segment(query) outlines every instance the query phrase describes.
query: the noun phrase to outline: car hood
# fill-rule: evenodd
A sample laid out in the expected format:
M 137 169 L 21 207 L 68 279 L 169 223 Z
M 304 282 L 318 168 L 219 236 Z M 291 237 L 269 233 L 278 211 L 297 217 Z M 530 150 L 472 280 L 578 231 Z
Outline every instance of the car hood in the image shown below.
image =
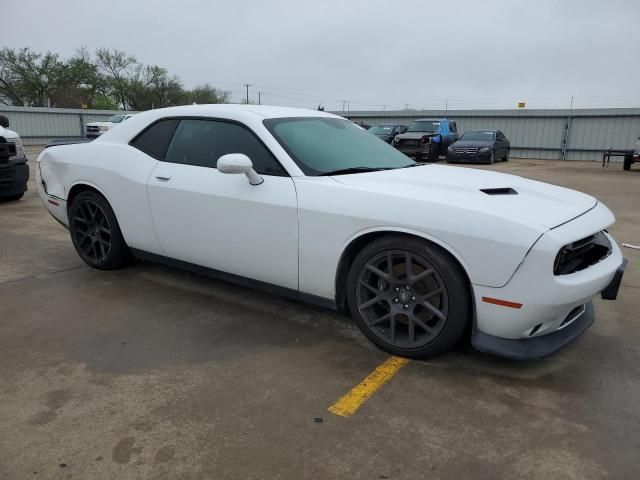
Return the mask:
M 374 134 L 375 136 L 380 137 L 386 138 L 393 137 L 394 135 L 390 133 L 382 133 L 378 134 Z
M 415 201 L 416 215 L 419 215 L 420 201 L 453 205 L 470 210 L 502 216 L 538 228 L 543 231 L 556 227 L 581 215 L 595 207 L 597 200 L 591 196 L 569 189 L 508 174 L 467 168 L 433 165 L 424 165 L 416 167 L 358 174 L 333 176 L 334 180 L 349 186 Z M 513 189 L 516 193 L 511 193 L 506 189 Z
M 87 126 L 108 126 L 110 127 L 116 124 L 110 122 L 90 122 L 85 125 Z
M 406 132 L 397 136 L 401 139 L 421 139 L 422 137 L 429 136 L 434 136 L 438 134 L 435 132 Z
M 0 137 L 2 137 L 8 140 L 13 140 L 17 138 L 19 138 L 19 136 L 16 132 L 9 129 L 3 128 L 5 127 L 0 126 Z
M 460 140 L 455 142 L 450 146 L 455 147 L 476 147 L 480 148 L 485 147 L 489 147 L 493 146 L 494 142 L 493 141 L 479 140 L 474 141 L 470 140 L 468 141 Z

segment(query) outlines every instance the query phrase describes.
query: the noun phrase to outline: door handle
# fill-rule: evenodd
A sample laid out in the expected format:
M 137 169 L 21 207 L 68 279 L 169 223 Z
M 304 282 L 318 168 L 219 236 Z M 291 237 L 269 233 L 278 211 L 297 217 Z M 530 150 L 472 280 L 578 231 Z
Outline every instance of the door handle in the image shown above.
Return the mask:
M 161 181 L 165 182 L 170 180 L 171 178 L 171 176 L 169 175 L 157 175 L 155 178 L 160 181 Z

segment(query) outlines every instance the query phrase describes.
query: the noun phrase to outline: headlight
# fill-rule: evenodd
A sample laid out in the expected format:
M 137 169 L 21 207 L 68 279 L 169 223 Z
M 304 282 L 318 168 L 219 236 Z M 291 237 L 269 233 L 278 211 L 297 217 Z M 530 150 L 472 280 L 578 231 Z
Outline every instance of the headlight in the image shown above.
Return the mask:
M 479 152 L 482 153 L 486 153 L 490 151 L 492 149 L 489 147 L 483 147 L 479 149 Z
M 449 146 L 448 149 L 448 151 L 452 152 L 453 150 L 453 146 Z
M 393 141 L 395 142 L 393 143 L 399 143 L 399 136 L 395 136 L 397 137 L 394 137 Z
M 108 131 L 109 129 L 109 127 L 107 126 L 99 126 L 99 131 Z
M 22 141 L 20 137 L 16 138 L 7 140 L 15 144 L 16 150 L 16 155 L 13 157 L 11 157 L 12 159 L 25 157 L 24 156 L 24 149 Z

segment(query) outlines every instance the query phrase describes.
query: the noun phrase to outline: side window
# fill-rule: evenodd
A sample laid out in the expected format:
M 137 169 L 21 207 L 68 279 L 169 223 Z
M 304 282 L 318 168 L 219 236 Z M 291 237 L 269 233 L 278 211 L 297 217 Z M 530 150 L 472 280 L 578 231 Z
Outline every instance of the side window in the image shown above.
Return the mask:
M 457 127 L 456 122 L 450 122 L 450 128 L 452 133 L 457 133 Z
M 135 139 L 130 142 L 131 145 L 154 158 L 158 159 L 162 159 L 174 132 L 180 120 L 168 119 L 162 120 L 152 125 L 138 135 Z
M 234 153 L 241 153 L 247 155 L 252 161 L 255 169 L 258 173 L 266 175 L 286 175 L 284 170 L 273 156 L 261 142 L 248 130 L 240 125 L 228 122 L 213 120 L 187 119 L 181 121 L 169 146 L 164 161 L 169 162 L 216 168 L 218 159 L 225 154 Z

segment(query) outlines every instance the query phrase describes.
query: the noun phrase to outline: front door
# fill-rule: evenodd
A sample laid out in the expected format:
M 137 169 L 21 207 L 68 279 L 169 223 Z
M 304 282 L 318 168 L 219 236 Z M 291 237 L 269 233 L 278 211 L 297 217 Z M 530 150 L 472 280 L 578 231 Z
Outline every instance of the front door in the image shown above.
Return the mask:
M 298 289 L 298 244 L 297 199 L 293 182 L 270 152 L 247 127 L 236 123 L 219 120 L 183 119 L 177 127 L 164 157 L 156 166 L 148 181 L 148 193 L 153 219 L 165 256 L 221 271 L 293 289 Z M 262 185 L 252 186 L 244 174 L 222 174 L 215 168 L 219 157 L 228 153 L 244 153 L 252 159 L 255 168 L 264 178 Z

